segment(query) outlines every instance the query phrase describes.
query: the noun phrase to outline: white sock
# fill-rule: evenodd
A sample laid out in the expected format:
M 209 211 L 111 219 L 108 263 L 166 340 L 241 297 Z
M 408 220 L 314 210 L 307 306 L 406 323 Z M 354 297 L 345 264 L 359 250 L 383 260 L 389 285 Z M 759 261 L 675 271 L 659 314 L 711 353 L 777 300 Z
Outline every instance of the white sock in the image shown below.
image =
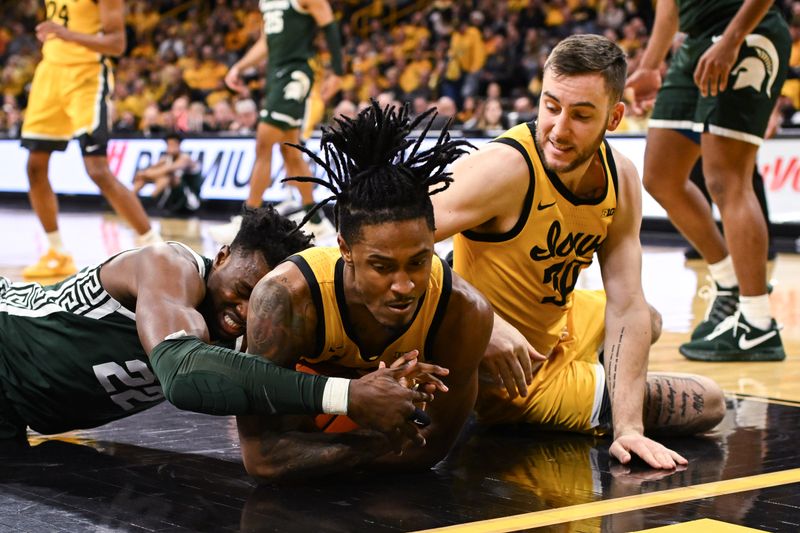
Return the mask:
M 721 288 L 730 288 L 738 286 L 738 281 L 735 272 L 732 260 L 730 254 L 722 260 L 716 263 L 708 265 L 711 277 Z
M 768 294 L 764 294 L 759 296 L 739 296 L 740 306 L 740 310 L 745 319 L 751 324 L 759 329 L 766 330 L 771 326 L 772 318 L 770 311 L 770 307 Z
M 59 229 L 54 231 L 46 233 L 46 235 L 50 248 L 60 254 L 64 254 L 65 252 Z
M 145 246 L 158 243 L 163 242 L 163 240 L 159 232 L 152 228 L 144 234 L 137 236 L 136 240 L 137 246 Z

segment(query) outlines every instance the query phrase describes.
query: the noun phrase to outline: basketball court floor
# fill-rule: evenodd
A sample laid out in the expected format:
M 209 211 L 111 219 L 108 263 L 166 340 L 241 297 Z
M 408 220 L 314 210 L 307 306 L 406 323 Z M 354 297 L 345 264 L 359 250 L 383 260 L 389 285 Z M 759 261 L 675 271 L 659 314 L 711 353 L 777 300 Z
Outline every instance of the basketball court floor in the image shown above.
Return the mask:
M 99 428 L 52 436 L 29 434 L 30 450 L 0 450 L 0 531 L 286 531 L 290 532 L 455 531 L 654 531 L 679 532 L 800 531 L 800 256 L 780 253 L 770 267 L 773 312 L 784 327 L 782 333 L 788 357 L 781 363 L 696 363 L 683 359 L 676 350 L 706 308 L 697 291 L 706 281 L 704 266 L 684 260 L 681 248 L 645 246 L 643 273 L 646 297 L 664 316 L 664 334 L 651 351 L 650 370 L 694 372 L 714 377 L 727 392 L 727 414 L 721 426 L 703 437 L 661 439 L 689 460 L 689 466 L 674 472 L 653 471 L 638 461 L 626 467 L 608 458 L 609 441 L 576 435 L 539 432 L 517 427 L 487 430 L 469 422 L 451 455 L 429 473 L 348 475 L 285 486 L 257 486 L 245 473 L 240 460 L 234 419 L 181 412 L 168 404 Z M 81 267 L 133 245 L 132 233 L 112 216 L 94 213 L 64 213 L 60 219 L 65 242 Z M 0 209 L 0 275 L 19 281 L 22 267 L 43 254 L 46 244 L 35 217 L 27 209 Z M 183 241 L 208 256 L 217 251 L 207 235 L 209 220 L 160 220 L 163 237 Z M 595 266 L 584 274 L 580 287 L 598 287 L 601 278 Z

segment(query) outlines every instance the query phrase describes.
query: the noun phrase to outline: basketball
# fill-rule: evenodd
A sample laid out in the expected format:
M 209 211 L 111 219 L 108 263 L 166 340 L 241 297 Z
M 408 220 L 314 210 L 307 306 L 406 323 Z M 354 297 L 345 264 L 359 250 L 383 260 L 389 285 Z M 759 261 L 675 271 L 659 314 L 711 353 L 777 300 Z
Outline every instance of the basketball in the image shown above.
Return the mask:
M 345 415 L 321 414 L 314 417 L 314 423 L 320 431 L 328 433 L 339 433 L 352 431 L 360 427 L 351 419 Z M 339 377 L 356 377 L 347 369 L 330 365 L 324 365 L 324 370 L 321 365 L 316 365 L 312 366 L 304 363 L 299 363 L 295 366 L 297 371 L 317 375 L 325 375 Z

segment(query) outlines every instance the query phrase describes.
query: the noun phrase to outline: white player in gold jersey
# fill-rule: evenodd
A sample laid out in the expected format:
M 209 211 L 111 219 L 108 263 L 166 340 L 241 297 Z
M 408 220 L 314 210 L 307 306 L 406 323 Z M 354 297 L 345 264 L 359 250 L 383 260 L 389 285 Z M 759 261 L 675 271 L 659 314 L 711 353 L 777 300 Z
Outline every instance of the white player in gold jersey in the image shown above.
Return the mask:
M 649 346 L 659 333 L 661 316 L 646 304 L 642 289 L 639 233 L 641 214 L 641 183 L 632 162 L 609 146 L 603 136 L 617 127 L 625 111 L 620 99 L 626 76 L 625 54 L 607 39 L 587 34 L 567 38 L 554 49 L 545 66 L 538 121 L 514 127 L 487 146 L 455 163 L 453 185 L 433 198 L 439 240 L 454 234 L 454 270 L 475 286 L 491 301 L 496 313 L 493 337 L 481 366 L 481 383 L 477 407 L 479 418 L 486 423 L 527 423 L 554 429 L 600 434 L 613 430 L 612 455 L 625 464 L 635 453 L 654 468 L 672 468 L 687 461 L 675 452 L 644 436 L 645 431 L 700 432 L 718 424 L 725 410 L 722 392 L 712 380 L 696 375 L 646 375 Z M 580 271 L 590 265 L 596 252 L 602 272 L 605 291 L 574 290 Z

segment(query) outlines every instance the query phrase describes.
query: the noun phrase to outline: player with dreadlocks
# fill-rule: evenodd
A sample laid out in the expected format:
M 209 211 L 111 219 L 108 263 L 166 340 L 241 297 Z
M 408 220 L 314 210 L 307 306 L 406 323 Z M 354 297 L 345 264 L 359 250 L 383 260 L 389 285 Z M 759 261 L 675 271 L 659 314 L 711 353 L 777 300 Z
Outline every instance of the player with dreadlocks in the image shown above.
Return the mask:
M 430 195 L 445 189 L 453 179 L 445 168 L 465 151 L 466 141 L 452 140 L 446 128 L 429 149 L 421 149 L 431 122 L 431 112 L 412 120 L 407 109 L 380 108 L 375 102 L 355 118 L 337 120 L 337 127 L 323 130 L 321 158 L 305 150 L 326 171 L 327 179 L 302 177 L 327 187 L 333 195 L 315 207 L 336 199 L 335 216 L 338 232 L 338 247 L 313 248 L 294 255 L 259 282 L 253 291 L 248 319 L 248 350 L 289 368 L 300 362 L 322 373 L 352 377 L 385 365 L 392 367 L 404 354 L 417 353 L 421 365 L 439 372 L 439 365 L 450 370 L 443 382 L 425 375 L 427 390 L 438 389 L 436 401 L 424 407 L 431 423 L 421 428 L 412 421 L 392 439 L 373 431 L 358 429 L 345 433 L 324 432 L 309 417 L 265 416 L 238 418 L 240 439 L 246 470 L 260 479 L 279 480 L 373 467 L 429 468 L 446 455 L 472 409 L 477 393 L 477 370 L 492 329 L 492 311 L 485 298 L 434 254 L 434 220 Z M 423 132 L 415 142 L 407 136 L 424 122 Z

